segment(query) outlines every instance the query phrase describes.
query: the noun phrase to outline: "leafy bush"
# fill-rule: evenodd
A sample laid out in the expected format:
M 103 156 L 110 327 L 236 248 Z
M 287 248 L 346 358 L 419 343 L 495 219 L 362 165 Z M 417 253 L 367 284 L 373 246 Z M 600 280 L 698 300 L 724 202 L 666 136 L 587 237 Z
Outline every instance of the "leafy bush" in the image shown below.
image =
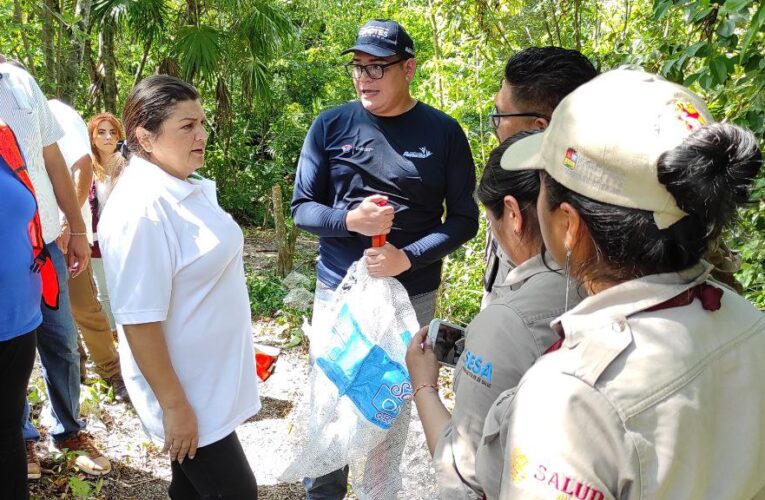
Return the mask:
M 739 251 L 742 259 L 742 265 L 740 271 L 735 275 L 745 289 L 745 296 L 761 309 L 765 310 L 765 274 L 761 271 L 765 266 L 765 241 L 762 236 L 765 232 L 765 178 L 759 178 L 756 183 L 754 194 L 754 199 L 759 201 L 740 211 L 739 223 L 734 230 L 733 235 L 728 244 Z
M 253 318 L 268 316 L 272 316 L 282 308 L 282 302 L 287 293 L 286 289 L 282 284 L 281 279 L 272 271 L 268 271 L 264 273 L 258 273 L 248 266 L 246 266 L 246 280 Z
M 486 218 L 482 216 L 478 235 L 459 249 L 444 259 L 441 290 L 439 296 L 436 317 L 445 319 L 462 324 L 468 324 L 479 311 L 483 292 L 482 281 L 484 266 L 483 257 L 486 233 Z

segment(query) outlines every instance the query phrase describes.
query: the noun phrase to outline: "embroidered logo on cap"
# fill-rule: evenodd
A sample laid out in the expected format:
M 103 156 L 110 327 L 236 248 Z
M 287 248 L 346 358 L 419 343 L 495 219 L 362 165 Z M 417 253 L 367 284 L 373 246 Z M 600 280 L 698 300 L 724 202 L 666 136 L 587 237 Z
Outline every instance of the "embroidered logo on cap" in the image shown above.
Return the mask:
M 389 34 L 389 30 L 387 28 L 376 26 L 368 26 L 360 28 L 358 35 L 360 37 L 369 36 L 367 37 L 387 38 Z
M 578 155 L 576 151 L 572 148 L 568 148 L 565 155 L 563 162 L 564 166 L 572 170 L 576 168 L 576 164 L 578 159 Z
M 704 118 L 692 104 L 688 102 L 681 103 L 677 103 L 676 108 L 677 119 L 684 123 L 688 130 L 693 131 L 698 129 L 706 125 L 706 121 Z

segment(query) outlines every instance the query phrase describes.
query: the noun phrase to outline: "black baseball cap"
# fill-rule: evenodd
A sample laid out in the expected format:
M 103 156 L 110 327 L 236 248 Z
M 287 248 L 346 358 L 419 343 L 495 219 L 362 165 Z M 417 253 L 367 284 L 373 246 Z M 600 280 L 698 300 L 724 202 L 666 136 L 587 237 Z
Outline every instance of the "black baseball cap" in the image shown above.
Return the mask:
M 356 44 L 352 47 L 343 51 L 340 55 L 355 51 L 364 52 L 377 57 L 387 57 L 397 54 L 406 59 L 415 58 L 414 45 L 412 39 L 401 25 L 394 21 L 386 19 L 376 19 L 366 22 L 359 30 L 356 40 Z

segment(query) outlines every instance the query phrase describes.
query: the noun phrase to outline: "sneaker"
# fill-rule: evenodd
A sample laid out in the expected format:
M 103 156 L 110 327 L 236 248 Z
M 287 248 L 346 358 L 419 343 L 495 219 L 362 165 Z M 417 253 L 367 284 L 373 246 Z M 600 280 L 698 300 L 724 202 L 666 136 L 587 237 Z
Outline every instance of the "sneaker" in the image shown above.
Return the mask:
M 76 452 L 78 455 L 74 463 L 75 467 L 84 473 L 96 476 L 105 475 L 111 471 L 111 466 L 110 461 L 97 450 L 94 445 L 90 436 L 81 430 L 68 438 L 61 440 L 53 440 L 52 447 L 59 451 L 66 449 L 72 452 Z
M 29 441 L 25 441 L 26 454 L 27 460 L 27 475 L 28 479 L 41 479 L 41 465 L 36 450 L 36 441 Z
M 128 393 L 122 376 L 118 372 L 118 374 L 106 380 L 108 384 L 112 386 L 114 398 L 119 402 L 128 402 L 130 401 Z

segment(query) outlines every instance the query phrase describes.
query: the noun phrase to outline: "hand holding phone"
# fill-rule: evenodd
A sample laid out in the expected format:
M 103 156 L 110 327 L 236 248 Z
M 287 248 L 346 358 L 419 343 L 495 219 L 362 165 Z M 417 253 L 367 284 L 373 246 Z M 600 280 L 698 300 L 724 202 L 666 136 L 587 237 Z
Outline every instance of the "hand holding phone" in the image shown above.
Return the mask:
M 435 319 L 429 324 L 428 337 L 436 358 L 441 364 L 454 367 L 465 348 L 465 329 L 442 320 Z

